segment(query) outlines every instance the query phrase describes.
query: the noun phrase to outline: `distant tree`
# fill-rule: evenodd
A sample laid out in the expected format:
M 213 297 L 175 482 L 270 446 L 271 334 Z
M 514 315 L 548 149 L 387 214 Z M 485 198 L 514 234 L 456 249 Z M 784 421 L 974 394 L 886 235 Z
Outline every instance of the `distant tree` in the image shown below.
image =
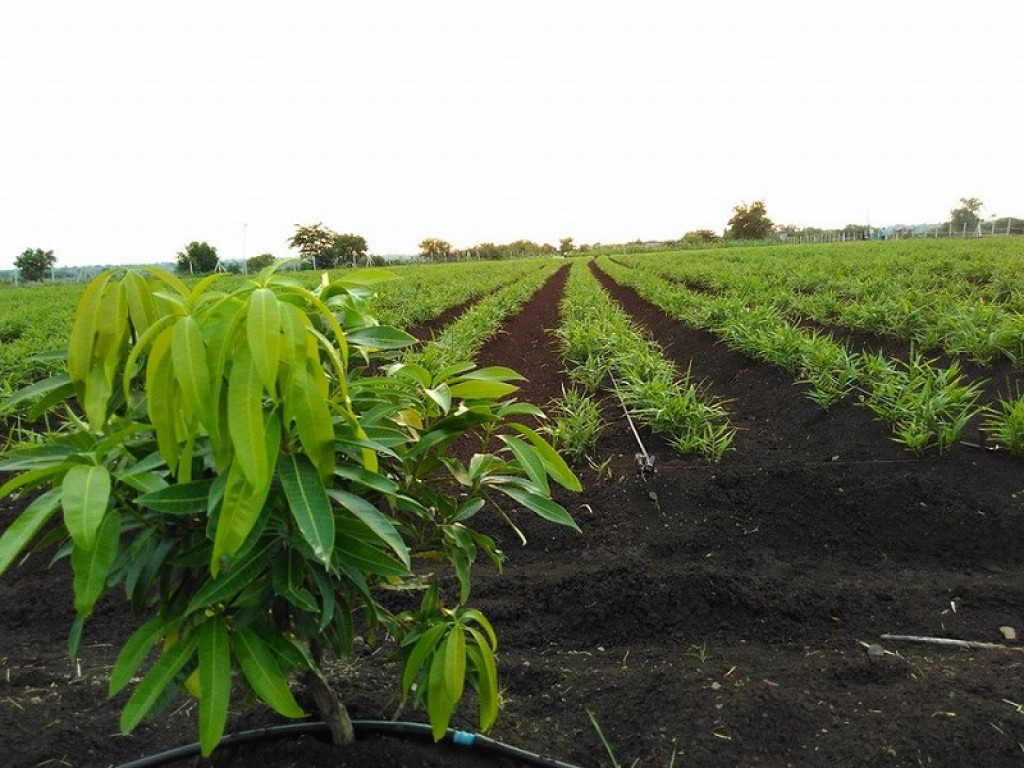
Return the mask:
M 563 255 L 567 255 L 573 252 L 574 248 L 573 239 L 572 237 L 561 238 L 558 250 Z
M 296 231 L 288 243 L 290 247 L 298 249 L 302 258 L 311 262 L 314 268 L 330 267 L 334 265 L 323 262 L 331 260 L 327 253 L 339 235 L 321 223 L 304 226 L 296 225 Z
M 756 201 L 749 206 L 742 204 L 735 206 L 732 218 L 728 221 L 729 227 L 729 236 L 734 239 L 751 240 L 764 240 L 772 233 L 774 224 L 767 216 L 764 201 Z
M 57 260 L 52 250 L 46 251 L 40 249 L 27 249 L 15 259 L 15 266 L 19 271 L 22 281 L 42 281 L 53 268 Z
M 182 274 L 203 274 L 213 272 L 217 267 L 219 260 L 216 249 L 205 242 L 192 241 L 182 252 L 177 253 L 177 271 Z
M 711 230 L 704 229 L 692 231 L 685 234 L 680 242 L 685 245 L 697 245 L 713 243 L 720 239 L 717 233 Z
M 977 227 L 981 219 L 979 213 L 984 204 L 981 201 L 973 197 L 971 198 L 960 198 L 961 207 L 954 209 L 950 212 L 951 218 L 951 226 L 954 233 L 963 231 L 965 227 L 967 231 L 974 231 Z
M 426 260 L 437 261 L 447 260 L 451 254 L 452 246 L 447 241 L 437 238 L 426 238 L 418 245 L 421 251 L 420 256 Z
M 354 234 L 336 234 L 332 240 L 329 246 L 322 254 L 328 263 L 320 265 L 326 267 L 338 267 L 350 264 L 354 267 L 360 258 L 365 260 L 368 248 L 366 240 L 362 237 Z
M 264 253 L 250 258 L 246 260 L 246 268 L 248 272 L 258 272 L 264 268 L 274 263 L 275 257 L 270 253 Z

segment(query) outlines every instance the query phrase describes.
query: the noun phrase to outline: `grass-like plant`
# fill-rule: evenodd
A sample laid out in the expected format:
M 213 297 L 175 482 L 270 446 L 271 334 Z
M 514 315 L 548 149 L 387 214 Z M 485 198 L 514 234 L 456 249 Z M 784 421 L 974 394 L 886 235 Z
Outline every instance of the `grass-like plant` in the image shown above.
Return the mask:
M 561 397 L 551 403 L 547 410 L 550 419 L 544 430 L 551 438 L 552 445 L 561 453 L 578 462 L 591 457 L 598 440 L 603 433 L 607 425 L 602 415 L 599 401 L 594 397 L 573 387 L 567 388 L 563 387 Z
M 1007 450 L 1014 456 L 1024 457 L 1024 394 L 1016 397 L 1000 399 L 997 407 L 991 411 L 985 422 L 985 429 L 991 438 L 998 446 Z
M 395 362 L 380 376 L 367 376 L 363 364 L 414 341 L 404 332 L 378 325 L 369 309 L 371 286 L 387 276 L 374 270 L 352 273 L 311 290 L 277 273 L 278 264 L 224 292 L 215 276 L 189 287 L 161 270 L 106 272 L 89 284 L 76 311 L 67 358 L 67 373 L 34 385 L 17 399 L 35 399 L 37 411 L 64 403 L 67 424 L 40 444 L 10 450 L 0 460 L 0 471 L 14 474 L 0 494 L 39 492 L 0 538 L 0 574 L 30 547 L 54 546 L 73 566 L 75 619 L 69 644 L 73 656 L 97 600 L 112 587 L 121 586 L 141 624 L 121 648 L 109 680 L 111 696 L 136 683 L 120 718 L 125 733 L 162 711 L 182 691 L 197 697 L 201 750 L 208 755 L 221 739 L 235 682 L 288 718 L 304 716 L 289 687 L 293 673 L 303 672 L 338 742 L 354 736 L 343 705 L 322 677 L 322 663 L 328 655 L 347 656 L 357 633 L 372 638 L 386 633 L 397 640 L 403 692 L 426 708 L 436 739 L 444 733 L 467 683 L 477 690 L 481 729 L 489 729 L 498 714 L 495 632 L 483 614 L 469 606 L 472 565 L 480 553 L 498 566 L 502 559 L 494 541 L 471 526 L 476 515 L 491 509 L 510 520 L 519 508 L 575 529 L 571 516 L 551 498 L 550 480 L 577 491 L 580 483 L 549 443 L 515 418 L 540 413 L 536 407 L 511 400 L 517 374 L 505 368 L 480 369 L 461 361 L 439 370 Z M 394 614 L 381 599 L 382 590 L 422 590 L 420 609 Z M 448 450 L 457 440 L 472 452 L 466 462 Z M 439 588 L 443 575 L 456 575 L 455 592 Z

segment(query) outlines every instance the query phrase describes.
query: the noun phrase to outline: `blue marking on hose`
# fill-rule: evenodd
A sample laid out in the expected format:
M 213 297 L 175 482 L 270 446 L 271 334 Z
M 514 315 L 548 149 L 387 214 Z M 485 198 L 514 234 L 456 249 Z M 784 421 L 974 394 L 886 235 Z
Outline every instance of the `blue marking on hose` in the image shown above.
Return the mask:
M 459 731 L 453 731 L 452 736 L 452 742 L 456 745 L 470 747 L 473 745 L 476 739 L 476 734 L 471 732 Z

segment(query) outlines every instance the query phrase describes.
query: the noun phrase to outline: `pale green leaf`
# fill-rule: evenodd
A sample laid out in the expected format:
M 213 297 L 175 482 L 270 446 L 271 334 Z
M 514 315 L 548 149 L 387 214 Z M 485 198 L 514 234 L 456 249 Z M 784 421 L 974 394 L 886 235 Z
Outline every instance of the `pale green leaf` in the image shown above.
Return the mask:
M 187 315 L 178 319 L 174 325 L 171 352 L 174 374 L 182 394 L 182 404 L 193 416 L 195 420 L 204 425 L 210 425 L 211 392 L 206 349 L 201 330 L 194 317 Z
M 410 566 L 410 554 L 402 537 L 391 520 L 366 499 L 339 489 L 331 489 L 326 492 L 333 499 L 363 522 L 371 531 L 392 549 L 406 567 Z
M 564 460 L 546 440 L 533 430 L 521 424 L 514 423 L 509 426 L 528 439 L 538 453 L 549 475 L 558 483 L 567 489 L 578 492 L 582 490 L 582 485 L 579 480 L 568 466 Z
M 62 482 L 62 501 L 64 512 L 64 522 L 72 539 L 78 547 L 84 550 L 92 550 L 96 537 L 96 533 L 102 522 L 108 506 L 111 489 L 111 482 L 108 470 L 101 466 L 74 465 L 67 472 Z
M 276 388 L 277 370 L 281 355 L 281 322 L 278 298 L 270 288 L 258 288 L 251 293 L 246 329 L 248 345 L 256 371 L 267 391 L 274 394 Z
M 76 543 L 73 547 L 70 558 L 74 574 L 73 581 L 75 609 L 80 617 L 87 617 L 91 614 L 96 601 L 105 590 L 108 576 L 119 552 L 119 539 L 121 528 L 120 514 L 115 510 L 111 510 L 103 520 L 98 530 L 93 546 L 86 551 Z
M 567 526 L 579 531 L 581 531 L 571 516 L 563 507 L 549 498 L 516 486 L 508 485 L 499 485 L 498 489 L 525 507 L 529 509 L 548 521 Z
M 228 421 L 229 433 L 234 446 L 234 456 L 252 487 L 263 487 L 267 482 L 270 470 L 265 452 L 255 448 L 263 445 L 265 427 L 262 403 L 263 397 L 263 385 L 247 348 L 238 349 L 232 362 L 228 388 Z
M 111 671 L 108 691 L 108 695 L 112 697 L 120 691 L 129 683 L 148 656 L 153 646 L 166 635 L 166 622 L 160 616 L 155 616 L 146 622 L 132 634 L 122 647 Z

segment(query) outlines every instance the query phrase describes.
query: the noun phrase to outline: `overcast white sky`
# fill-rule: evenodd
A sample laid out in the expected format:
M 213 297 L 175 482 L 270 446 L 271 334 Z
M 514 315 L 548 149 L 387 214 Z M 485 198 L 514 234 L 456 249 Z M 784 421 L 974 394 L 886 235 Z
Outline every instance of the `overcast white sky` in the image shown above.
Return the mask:
M 0 268 L 8 268 L 25 248 L 53 249 L 60 265 L 170 261 L 190 240 L 207 240 L 225 260 L 267 252 L 283 257 L 295 225 L 319 222 L 366 237 L 372 253 L 414 253 L 424 237 L 442 237 L 457 247 L 522 238 L 553 243 L 568 235 L 580 243 L 676 238 L 695 228 L 723 229 L 735 204 L 762 199 L 776 223 L 818 226 L 939 221 L 967 195 L 984 201 L 983 215 L 1024 215 L 1023 2 L 1019 0 L 757 0 L 489 1 L 373 0 L 36 0 L 5 3 L 0 16 Z

